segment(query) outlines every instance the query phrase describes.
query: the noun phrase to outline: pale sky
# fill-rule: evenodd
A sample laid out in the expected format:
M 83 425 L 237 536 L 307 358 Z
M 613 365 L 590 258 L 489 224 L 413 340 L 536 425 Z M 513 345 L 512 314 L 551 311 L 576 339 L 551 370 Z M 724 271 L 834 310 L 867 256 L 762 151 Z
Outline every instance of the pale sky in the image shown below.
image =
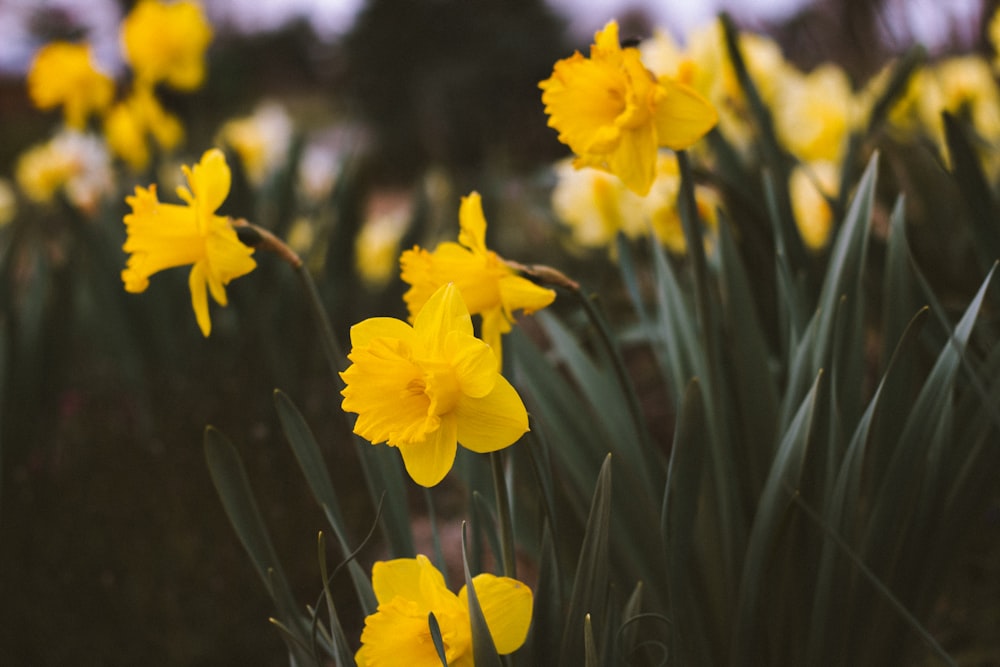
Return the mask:
M 587 38 L 611 19 L 637 6 L 647 12 L 657 25 L 669 29 L 678 37 L 710 20 L 718 11 L 725 9 L 737 17 L 777 21 L 791 14 L 809 0 L 700 0 L 693 2 L 662 0 L 548 0 L 553 8 L 568 18 L 570 31 L 578 38 Z M 29 17 L 44 7 L 63 11 L 89 30 L 101 64 L 111 72 L 121 67 L 117 41 L 118 5 L 114 0 L 0 0 L 0 71 L 19 72 L 25 68 L 38 44 L 34 42 L 27 26 Z M 218 26 L 229 25 L 239 30 L 252 31 L 278 26 L 299 16 L 310 16 L 321 35 L 333 38 L 347 30 L 363 0 L 202 0 L 211 21 Z M 974 43 L 977 33 L 976 19 L 983 0 L 888 0 L 890 33 L 898 41 L 907 41 L 906 36 L 911 35 L 932 51 L 952 34 L 957 34 L 968 44 Z

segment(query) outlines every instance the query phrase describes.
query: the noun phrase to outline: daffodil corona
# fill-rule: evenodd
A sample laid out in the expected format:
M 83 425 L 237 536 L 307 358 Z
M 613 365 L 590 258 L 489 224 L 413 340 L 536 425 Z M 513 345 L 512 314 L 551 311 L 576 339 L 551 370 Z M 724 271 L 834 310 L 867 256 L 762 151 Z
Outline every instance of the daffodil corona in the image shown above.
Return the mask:
M 480 195 L 475 191 L 462 199 L 459 211 L 460 232 L 458 242 L 441 242 L 433 252 L 417 247 L 403 253 L 400 259 L 401 278 L 411 286 L 404 296 L 412 320 L 436 290 L 446 283 L 452 282 L 458 287 L 470 313 L 482 316 L 482 339 L 494 349 L 499 367 L 501 363 L 501 335 L 511 331 L 514 311 L 521 310 L 529 314 L 547 306 L 554 301 L 555 291 L 543 288 L 520 276 L 496 253 L 488 249 L 485 242 L 486 224 Z
M 362 646 L 355 656 L 358 667 L 396 667 L 405 656 L 405 664 L 414 667 L 440 667 L 441 663 L 430 635 L 429 614 L 433 613 L 441 631 L 447 664 L 452 667 L 473 667 L 472 637 L 466 586 L 457 595 L 448 590 L 442 575 L 424 555 L 415 558 L 376 562 L 372 571 L 372 584 L 378 603 L 377 611 L 366 618 L 361 638 Z M 533 595 L 527 586 L 514 579 L 481 573 L 473 578 L 472 582 L 497 652 L 502 655 L 514 652 L 524 643 L 531 623 Z
M 122 249 L 131 254 L 121 275 L 127 291 L 137 293 L 145 291 L 151 275 L 167 268 L 192 265 L 189 282 L 193 307 L 200 330 L 207 338 L 211 329 L 207 296 L 209 292 L 217 303 L 223 306 L 227 304 L 225 285 L 233 279 L 250 272 L 257 265 L 252 258 L 253 249 L 240 242 L 228 219 L 215 213 L 228 195 L 231 175 L 223 153 L 217 149 L 209 149 L 194 168 L 182 167 L 190 187 L 179 186 L 176 193 L 187 205 L 166 204 L 158 201 L 155 184 L 148 188 L 136 187 L 135 195 L 125 198 L 133 212 L 124 217 L 128 237 Z
M 619 42 L 617 22 L 611 21 L 597 34 L 588 59 L 577 52 L 555 64 L 552 76 L 539 84 L 546 113 L 550 116 L 548 124 L 559 132 L 559 139 L 577 154 L 575 165 L 596 167 L 614 173 L 632 190 L 641 195 L 647 194 L 655 177 L 658 148 L 665 147 L 677 150 L 688 148 L 715 126 L 718 116 L 713 106 L 691 87 L 665 76 L 657 78 L 642 63 L 639 50 L 632 47 L 622 48 Z
M 384 442 L 399 449 L 411 479 L 428 488 L 441 481 L 453 465 L 458 443 L 475 452 L 486 453 L 509 446 L 528 430 L 527 412 L 517 392 L 499 372 L 491 348 L 473 335 L 471 318 L 457 286 L 449 283 L 435 292 L 411 324 L 393 318 L 375 317 L 351 327 L 351 366 L 340 375 L 344 381 L 342 409 L 358 414 L 354 432 L 375 444 Z

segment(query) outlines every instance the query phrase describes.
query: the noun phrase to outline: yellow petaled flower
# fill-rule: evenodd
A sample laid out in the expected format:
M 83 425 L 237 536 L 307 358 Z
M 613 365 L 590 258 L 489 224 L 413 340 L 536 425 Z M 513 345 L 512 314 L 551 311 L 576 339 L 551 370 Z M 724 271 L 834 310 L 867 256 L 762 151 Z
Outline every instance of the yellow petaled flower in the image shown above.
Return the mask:
M 190 187 L 179 186 L 176 193 L 187 205 L 166 204 L 158 201 L 155 184 L 148 188 L 136 187 L 135 195 L 125 198 L 133 212 L 124 217 L 128 237 L 122 249 L 130 254 L 122 278 L 127 292 L 140 293 L 146 289 L 151 275 L 165 269 L 192 264 L 189 281 L 193 308 L 201 331 L 207 338 L 211 329 L 207 296 L 209 291 L 217 303 L 223 306 L 227 304 L 225 285 L 235 278 L 249 273 L 256 265 L 252 257 L 253 249 L 241 243 L 227 218 L 214 214 L 229 193 L 231 175 L 222 152 L 217 149 L 209 149 L 194 168 L 182 167 Z
M 794 156 L 805 162 L 822 161 L 839 163 L 845 150 L 849 133 L 857 126 L 862 112 L 860 99 L 854 93 L 847 75 L 839 66 L 826 64 L 818 67 L 807 75 L 798 74 L 786 77 L 786 83 L 778 97 L 778 102 L 774 107 L 775 128 L 782 142 Z
M 114 84 L 110 77 L 95 69 L 89 45 L 57 42 L 42 47 L 35 56 L 27 76 L 27 83 L 29 95 L 36 107 L 45 110 L 62 106 L 67 125 L 75 129 L 83 129 L 90 114 L 106 109 L 114 97 Z
M 501 335 L 511 330 L 514 310 L 523 310 L 527 315 L 551 304 L 556 296 L 553 290 L 543 288 L 520 276 L 495 253 L 487 248 L 485 243 L 486 225 L 480 194 L 473 192 L 462 199 L 459 211 L 460 233 L 457 242 L 440 243 L 432 253 L 418 246 L 404 252 L 400 259 L 402 280 L 411 286 L 404 296 L 412 320 L 432 295 L 444 284 L 453 283 L 458 287 L 470 313 L 482 316 L 481 338 L 494 349 L 498 365 L 502 366 Z
M 495 357 L 489 346 L 473 335 L 471 318 L 457 286 L 451 283 L 438 289 L 410 325 L 394 318 L 371 318 L 351 327 L 351 366 L 340 375 L 344 381 L 342 410 L 359 414 L 353 431 L 375 444 L 384 442 L 399 449 L 408 473 L 415 482 L 428 488 L 441 481 L 453 465 L 458 443 L 475 452 L 486 453 L 509 446 L 528 430 L 527 412 L 516 390 L 498 371 Z
M 658 147 L 666 147 L 676 150 L 688 148 L 715 126 L 718 118 L 714 107 L 694 89 L 670 77 L 656 77 L 642 64 L 639 49 L 620 47 L 617 22 L 612 21 L 596 34 L 588 59 L 577 53 L 556 63 L 551 77 L 539 84 L 546 113 L 550 116 L 548 124 L 559 132 L 559 140 L 568 145 L 578 157 L 575 165 L 601 168 L 617 175 L 631 189 L 641 195 L 647 194 L 655 176 Z
M 258 107 L 252 115 L 226 122 L 219 133 L 219 140 L 232 148 L 239 156 L 250 182 L 258 187 L 287 158 L 293 131 L 291 119 L 283 107 L 275 103 L 265 103 Z
M 791 173 L 789 181 L 789 191 L 793 212 L 800 235 L 807 248 L 815 252 L 823 249 L 829 241 L 832 229 L 833 212 L 826 197 L 834 195 L 838 187 L 839 171 L 835 164 L 828 162 L 818 162 L 806 165 L 798 165 Z
M 139 86 L 128 99 L 115 105 L 105 119 L 105 134 L 109 147 L 114 154 L 122 159 L 134 170 L 139 171 L 148 166 L 150 159 L 148 139 L 150 135 L 161 149 L 169 151 L 176 147 L 183 139 L 184 129 L 179 119 L 162 108 L 149 86 Z
M 441 632 L 447 664 L 452 667 L 474 667 L 467 589 L 464 585 L 457 595 L 448 590 L 442 575 L 425 556 L 375 562 L 372 571 L 372 583 L 378 604 L 377 611 L 366 618 L 361 637 L 362 645 L 355 657 L 358 667 L 395 667 L 403 662 L 410 667 L 440 667 L 441 663 L 430 634 L 429 614 L 433 613 Z M 523 583 L 511 578 L 484 573 L 473 578 L 472 583 L 497 652 L 502 655 L 512 653 L 523 645 L 531 623 L 533 596 L 531 590 Z
M 212 38 L 212 30 L 199 5 L 193 2 L 164 3 L 157 0 L 141 0 L 124 20 L 121 29 L 121 38 L 125 61 L 133 68 L 137 80 L 143 85 L 153 85 L 161 82 L 179 90 L 194 90 L 200 86 L 204 78 L 204 53 Z
M 15 177 L 18 185 L 27 198 L 38 203 L 50 203 L 61 192 L 71 203 L 87 213 L 95 212 L 102 198 L 114 191 L 114 184 L 110 158 L 103 142 L 95 135 L 82 133 L 72 130 L 66 130 L 59 133 L 46 143 L 31 148 L 18 158 Z
M 385 286 L 393 276 L 397 268 L 401 238 L 408 228 L 412 215 L 411 207 L 404 204 L 365 220 L 355 240 L 355 267 L 362 280 L 368 285 L 376 288 Z

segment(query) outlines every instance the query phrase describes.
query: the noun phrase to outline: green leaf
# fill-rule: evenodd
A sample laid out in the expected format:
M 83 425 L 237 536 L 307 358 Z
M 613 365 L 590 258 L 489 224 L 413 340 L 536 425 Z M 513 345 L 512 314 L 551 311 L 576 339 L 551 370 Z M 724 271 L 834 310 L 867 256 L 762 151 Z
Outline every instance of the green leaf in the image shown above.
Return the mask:
M 348 643 L 336 607 L 330 585 L 331 578 L 327 571 L 326 552 L 326 546 L 324 534 L 320 530 L 317 540 L 318 561 L 320 569 L 320 573 L 323 584 L 323 596 L 325 600 L 330 624 L 330 635 L 334 658 L 337 664 L 348 665 L 354 660 L 353 656 L 348 649 Z M 313 635 L 314 641 L 312 647 L 313 654 L 318 655 L 315 639 L 315 631 L 317 630 L 318 614 L 314 614 L 313 627 Z M 365 617 L 373 612 L 363 610 Z
M 334 488 L 318 445 L 304 418 L 287 395 L 279 390 L 274 391 L 274 401 L 283 430 L 315 498 L 323 510 L 339 544 L 343 557 L 348 557 L 352 550 L 348 543 L 346 526 Z M 370 581 L 358 563 L 352 559 L 348 566 L 355 589 L 365 615 L 373 614 L 377 605 Z
M 588 614 L 597 614 L 600 623 L 607 599 L 609 570 L 608 547 L 611 511 L 611 456 L 607 455 L 598 476 L 576 569 L 569 603 L 567 607 L 560 651 L 559 665 L 578 665 L 582 660 L 584 618 Z
M 210 473 L 225 510 L 239 538 L 276 605 L 282 625 L 294 636 L 298 645 L 309 648 L 308 632 L 276 553 L 252 492 L 240 455 L 235 448 L 221 432 L 210 426 L 205 429 L 204 442 L 206 458 Z M 306 656 L 299 656 L 308 664 L 311 659 L 306 650 Z
M 599 667 L 601 663 L 600 654 L 597 648 L 593 633 L 591 614 L 585 614 L 584 623 L 585 667 Z
M 761 629 L 767 626 L 771 611 L 766 607 L 764 591 L 776 580 L 772 569 L 773 557 L 782 536 L 782 526 L 787 524 L 792 497 L 797 491 L 809 443 L 821 377 L 818 376 L 784 434 L 777 450 L 764 488 L 759 500 L 747 545 L 730 650 L 730 664 L 770 664 L 772 646 L 761 646 L 766 634 Z
M 968 227 L 972 233 L 972 247 L 984 271 L 988 270 L 1000 257 L 1000 232 L 997 227 L 997 221 L 1000 217 L 1000 210 L 969 136 L 970 129 L 948 112 L 942 112 L 945 135 L 951 162 L 953 178 L 959 190 L 969 221 Z
M 435 650 L 440 660 L 443 667 L 448 667 L 444 644 L 439 624 L 433 612 L 429 612 L 428 619 L 429 630 Z
M 474 664 L 478 667 L 501 667 L 501 662 L 481 608 L 469 568 L 468 560 L 466 556 L 466 543 L 464 525 L 463 526 L 462 545 L 463 565 L 469 610 L 472 637 Z

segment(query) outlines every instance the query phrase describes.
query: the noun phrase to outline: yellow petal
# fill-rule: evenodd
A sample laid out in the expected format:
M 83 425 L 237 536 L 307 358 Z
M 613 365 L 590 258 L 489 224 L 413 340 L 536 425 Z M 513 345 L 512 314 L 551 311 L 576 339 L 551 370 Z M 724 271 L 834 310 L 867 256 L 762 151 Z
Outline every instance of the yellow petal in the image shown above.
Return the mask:
M 441 418 L 440 427 L 428 435 L 426 441 L 398 446 L 407 471 L 414 482 L 426 487 L 432 487 L 439 483 L 452 468 L 457 449 L 457 431 L 455 418 L 448 414 Z
M 189 287 L 191 294 L 193 308 L 199 328 L 205 337 L 209 336 L 211 330 L 211 326 L 207 296 L 207 278 L 205 274 L 205 268 L 203 263 L 199 262 L 193 265 L 189 277 Z
M 228 195 L 231 183 L 231 173 L 221 150 L 215 148 L 205 151 L 199 163 L 189 168 L 184 165 L 183 170 L 187 178 L 198 214 L 204 218 L 203 224 L 207 224 L 208 218 L 214 214 L 224 201 Z M 178 194 L 187 199 L 179 188 Z
M 659 145 L 675 150 L 682 150 L 691 146 L 711 130 L 718 123 L 718 116 L 714 106 L 691 87 L 662 76 L 658 82 L 667 90 L 667 95 L 658 102 L 655 114 L 656 135 Z
M 431 639 L 428 622 L 428 611 L 419 605 L 403 598 L 398 597 L 386 603 L 380 603 L 377 613 L 367 616 L 361 638 L 363 647 L 359 654 L 362 659 L 358 662 L 368 667 L 396 667 L 401 664 L 414 667 L 442 667 Z M 468 646 L 462 646 L 463 650 L 468 650 Z
M 420 554 L 415 558 L 404 558 L 385 561 L 377 561 L 372 568 L 372 586 L 379 604 L 387 603 L 397 596 L 413 601 L 429 610 L 437 596 L 426 597 L 424 590 L 428 588 L 447 590 L 443 576 L 424 555 Z
M 496 369 L 499 373 L 503 368 L 502 345 L 502 334 L 509 332 L 512 327 L 503 309 L 498 307 L 483 313 L 481 331 L 483 341 L 492 349 L 496 364 Z
M 642 196 L 647 195 L 655 178 L 658 153 L 656 142 L 656 133 L 652 124 L 645 124 L 624 131 L 616 150 L 607 156 L 607 164 L 611 172 L 616 174 L 629 189 Z
M 449 354 L 448 362 L 457 378 L 462 393 L 471 397 L 481 397 L 486 395 L 494 388 L 497 377 L 497 369 L 494 355 L 489 346 L 479 339 L 459 332 L 451 332 L 446 343 Z
M 530 627 L 532 616 L 533 594 L 525 584 L 513 579 L 485 573 L 476 576 L 473 581 L 478 600 L 498 653 L 502 655 L 512 653 L 523 645 Z M 464 586 L 459 593 L 459 597 L 463 604 L 468 605 L 468 592 Z
M 388 317 L 372 317 L 352 326 L 350 330 L 351 347 L 362 347 L 367 345 L 376 338 L 394 338 L 402 340 L 409 340 L 413 338 L 413 328 L 399 319 Z
M 488 250 L 485 243 L 486 223 L 482 207 L 481 197 L 478 192 L 473 191 L 467 196 L 462 198 L 459 211 L 460 231 L 458 240 L 461 245 L 475 252 L 484 253 Z
M 205 240 L 205 252 L 210 264 L 211 272 L 220 287 L 227 284 L 232 280 L 250 272 L 256 267 L 256 263 L 251 256 L 255 250 L 242 243 L 226 219 L 215 217 L 211 224 L 213 229 Z M 224 305 L 225 297 L 217 300 Z
M 454 413 L 458 424 L 457 439 L 465 447 L 475 452 L 484 453 L 498 450 L 513 444 L 528 430 L 528 421 L 525 406 L 516 391 L 503 376 L 498 375 L 494 389 L 484 398 L 463 397 L 456 406 Z
M 459 290 L 452 282 L 437 289 L 414 319 L 414 332 L 428 351 L 435 350 L 440 352 L 447 334 L 454 330 L 471 336 L 473 332 L 471 317 Z
M 555 300 L 556 295 L 554 290 L 542 287 L 520 276 L 512 274 L 503 278 L 499 281 L 500 299 L 508 312 L 523 310 L 526 314 L 530 314 L 548 306 Z

